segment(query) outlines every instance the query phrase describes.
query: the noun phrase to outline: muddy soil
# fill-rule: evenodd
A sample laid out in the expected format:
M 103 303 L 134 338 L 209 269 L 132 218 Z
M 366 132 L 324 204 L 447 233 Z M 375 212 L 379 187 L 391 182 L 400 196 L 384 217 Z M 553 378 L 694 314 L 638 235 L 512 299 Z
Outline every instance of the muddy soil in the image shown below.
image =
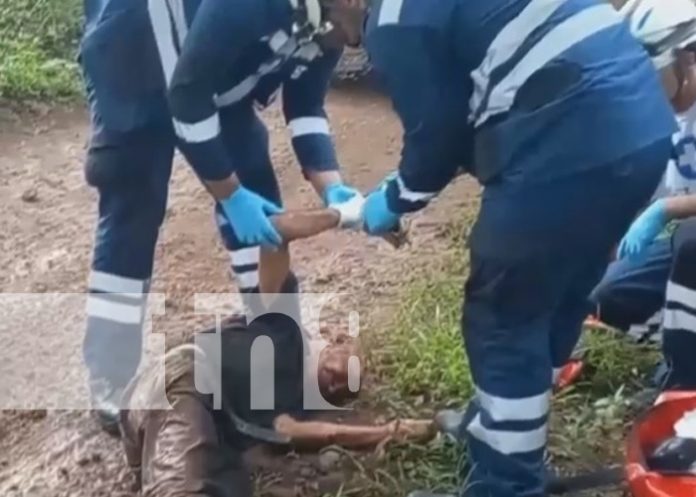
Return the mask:
M 81 110 L 46 111 L 21 120 L 7 113 L 0 117 L 0 290 L 6 299 L 10 293 L 81 293 L 85 290 L 95 223 L 96 195 L 83 183 L 82 162 L 88 132 L 86 114 Z M 413 219 L 413 244 L 397 252 L 383 241 L 357 233 L 331 232 L 292 245 L 295 270 L 306 292 L 339 292 L 345 294 L 335 312 L 322 315 L 322 321 L 334 336 L 346 329 L 341 310 L 347 304 L 360 311 L 361 333 L 364 337 L 389 318 L 390 309 L 397 301 L 403 282 L 436 263 L 446 243 L 443 237 L 443 222 L 461 212 L 462 204 L 475 202 L 476 187 L 459 180 L 429 210 Z M 99 432 L 86 410 L 32 410 L 0 410 L 0 495 L 4 497 L 128 497 L 134 495 L 118 442 Z M 227 273 L 228 258 L 217 237 L 208 196 L 179 157 L 171 185 L 170 202 L 158 249 L 153 291 L 166 295 L 166 314 L 155 319 L 155 331 L 165 335 L 168 347 L 213 322 L 210 316 L 193 314 L 195 293 L 222 293 L 235 291 Z M 330 96 L 328 107 L 346 179 L 364 190 L 374 186 L 398 162 L 401 130 L 387 102 L 374 94 L 344 89 Z M 42 350 L 47 361 L 27 361 L 35 369 L 28 378 L 79 383 L 60 368 L 42 371 L 54 351 L 75 347 L 74 360 L 79 362 L 79 344 L 84 326 L 81 311 L 46 316 L 39 304 L 23 324 L 5 328 L 4 346 L 0 354 L 0 370 L 10 374 L 32 354 Z M 279 110 L 275 108 L 264 113 L 272 138 L 272 153 L 287 209 L 318 205 L 318 201 L 299 172 Z M 326 457 L 308 460 L 313 469 L 297 463 L 297 480 L 284 483 L 286 493 L 295 494 L 304 481 L 309 491 L 316 491 L 320 473 L 339 482 L 343 478 L 317 466 L 326 465 Z

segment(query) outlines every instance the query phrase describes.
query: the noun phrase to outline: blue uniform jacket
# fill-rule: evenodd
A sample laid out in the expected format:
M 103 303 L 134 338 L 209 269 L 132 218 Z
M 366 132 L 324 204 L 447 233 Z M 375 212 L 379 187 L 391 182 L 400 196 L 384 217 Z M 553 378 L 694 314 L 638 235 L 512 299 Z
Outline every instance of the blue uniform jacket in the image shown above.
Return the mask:
M 283 111 L 293 137 L 293 146 L 303 169 L 331 170 L 338 166 L 323 103 L 331 75 L 340 56 L 340 51 L 323 50 L 314 42 L 299 42 L 291 33 L 293 11 L 288 0 L 85 0 L 86 24 L 80 52 L 80 60 L 100 125 L 110 130 L 125 133 L 141 129 L 156 130 L 174 127 L 180 148 L 200 177 L 210 180 L 221 179 L 235 171 L 235 160 L 226 150 L 220 136 L 220 111 L 236 105 L 269 105 L 282 86 Z
M 365 43 L 374 66 L 390 95 L 404 126 L 404 147 L 397 180 L 388 186 L 389 207 L 398 213 L 420 209 L 449 183 L 460 167 L 468 168 L 485 186 L 503 178 L 521 184 L 546 181 L 611 163 L 674 133 L 674 117 L 651 61 L 610 3 L 598 0 L 376 0 L 366 25 Z

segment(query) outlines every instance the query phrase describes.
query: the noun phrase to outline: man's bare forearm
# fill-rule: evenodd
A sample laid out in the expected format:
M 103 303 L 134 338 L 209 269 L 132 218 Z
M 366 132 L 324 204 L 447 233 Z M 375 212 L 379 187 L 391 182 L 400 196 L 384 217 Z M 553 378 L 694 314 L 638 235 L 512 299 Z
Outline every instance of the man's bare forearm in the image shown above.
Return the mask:
M 311 237 L 337 227 L 340 222 L 340 214 L 334 209 L 314 209 L 313 210 L 287 211 L 271 217 L 271 221 L 283 240 L 284 246 L 277 250 L 272 251 L 262 250 L 259 274 L 261 294 L 276 294 L 280 291 L 290 270 L 290 258 L 287 245 L 292 241 Z
M 307 238 L 329 230 L 338 227 L 340 220 L 340 215 L 338 211 L 331 209 L 315 209 L 317 210 L 287 211 L 281 214 L 273 216 L 271 220 L 276 229 L 286 243 L 298 239 Z
M 696 216 L 696 195 L 682 195 L 680 196 L 670 197 L 665 199 L 665 209 L 668 219 L 673 220 L 679 220 Z
M 402 419 L 379 425 L 345 425 L 336 423 L 316 421 L 298 421 L 287 415 L 282 415 L 274 420 L 274 427 L 277 432 L 288 437 L 294 446 L 303 449 L 316 450 L 334 445 L 350 449 L 367 449 L 374 448 L 390 440 L 400 442 L 425 443 L 433 439 L 437 432 L 435 424 L 432 420 Z

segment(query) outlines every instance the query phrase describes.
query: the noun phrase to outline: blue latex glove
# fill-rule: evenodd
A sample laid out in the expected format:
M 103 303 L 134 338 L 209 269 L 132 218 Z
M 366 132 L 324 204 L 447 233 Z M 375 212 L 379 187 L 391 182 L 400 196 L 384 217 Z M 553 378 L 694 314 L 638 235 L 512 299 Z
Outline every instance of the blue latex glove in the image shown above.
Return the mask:
M 646 249 L 665 228 L 668 222 L 665 204 L 665 201 L 661 199 L 656 201 L 645 210 L 633 223 L 626 234 L 621 241 L 617 253 L 618 259 L 627 258 L 638 258 L 644 253 Z
M 281 213 L 283 210 L 271 202 L 241 185 L 230 197 L 220 202 L 222 208 L 239 241 L 244 244 L 252 246 L 257 245 L 276 247 L 282 244 L 282 238 L 270 221 L 269 216 Z
M 324 204 L 328 207 L 334 204 L 341 204 L 348 201 L 360 193 L 355 189 L 340 182 L 331 184 L 325 188 L 323 195 Z
M 388 207 L 386 195 L 386 188 L 380 188 L 370 194 L 367 198 L 364 208 L 363 214 L 365 231 L 371 235 L 382 235 L 398 229 L 400 215 L 393 212 Z

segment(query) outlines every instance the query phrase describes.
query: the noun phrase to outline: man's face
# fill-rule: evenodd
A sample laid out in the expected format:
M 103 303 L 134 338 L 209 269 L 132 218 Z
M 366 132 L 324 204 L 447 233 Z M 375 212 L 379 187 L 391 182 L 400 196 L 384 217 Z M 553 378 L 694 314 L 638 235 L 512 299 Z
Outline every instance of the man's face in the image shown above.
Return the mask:
M 672 98 L 672 104 L 677 113 L 685 112 L 691 108 L 696 102 L 696 56 L 693 51 L 682 50 L 678 50 L 676 60 L 673 66 L 676 79 L 678 82 L 678 88 L 675 94 Z
M 319 43 L 323 46 L 329 48 L 340 48 L 346 45 L 351 46 L 359 46 L 362 40 L 362 36 L 363 26 L 366 14 L 366 0 L 325 0 L 323 3 L 328 19 L 335 28 L 325 35 L 321 36 Z
M 349 385 L 349 363 L 351 357 L 359 356 L 357 348 L 348 342 L 343 344 L 334 344 L 322 350 L 320 355 L 318 377 L 320 391 L 326 400 L 333 403 L 339 404 L 350 398 L 355 397 L 356 393 L 351 391 Z

